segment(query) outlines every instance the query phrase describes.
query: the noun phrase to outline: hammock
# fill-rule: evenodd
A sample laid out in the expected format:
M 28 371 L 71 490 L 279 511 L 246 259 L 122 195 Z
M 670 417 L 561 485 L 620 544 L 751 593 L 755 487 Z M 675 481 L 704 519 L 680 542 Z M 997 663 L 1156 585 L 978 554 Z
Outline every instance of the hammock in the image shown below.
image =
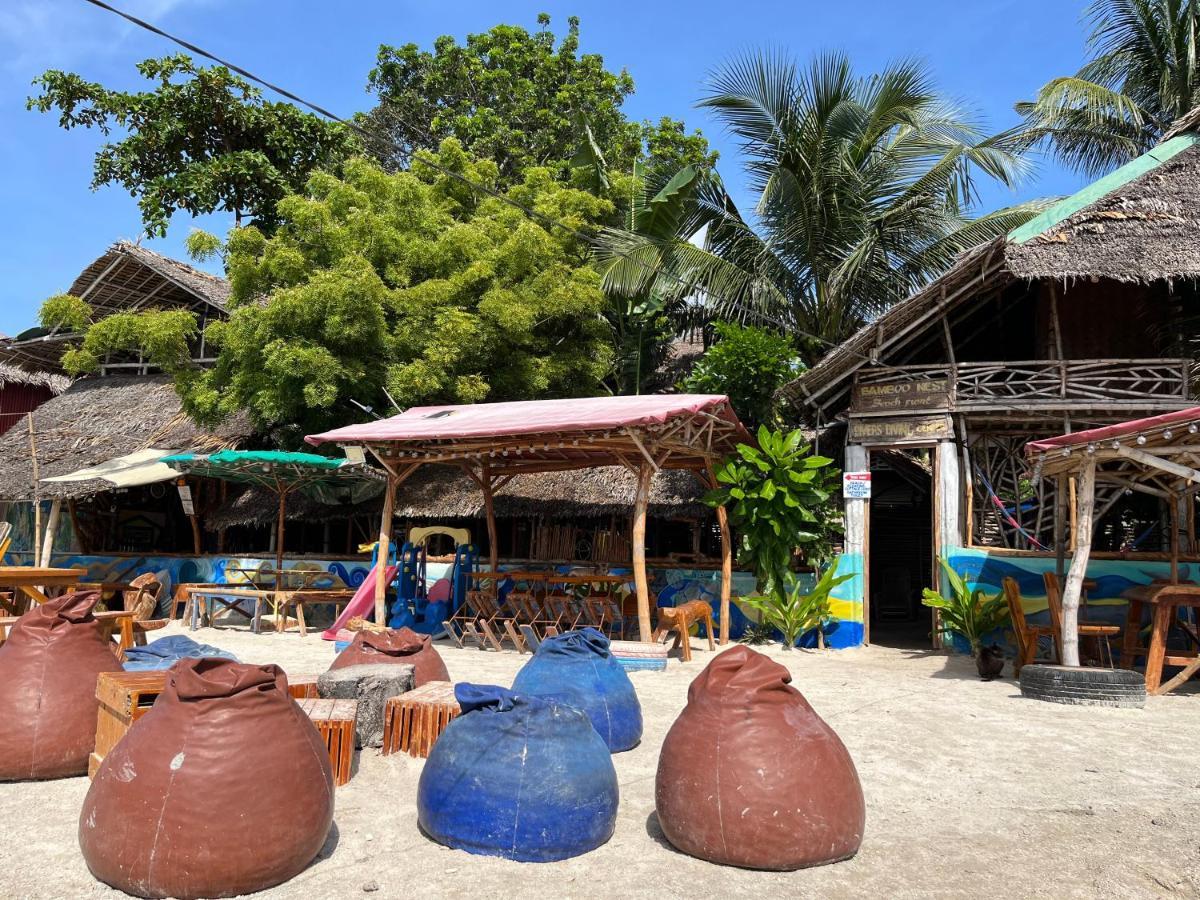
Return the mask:
M 992 502 L 1002 519 L 1031 545 L 1036 549 L 1043 550 L 1047 549 L 1032 533 L 1023 528 L 1020 524 L 1008 511 L 1007 507 L 995 491 L 983 471 L 976 465 L 974 469 L 981 483 L 985 488 Z

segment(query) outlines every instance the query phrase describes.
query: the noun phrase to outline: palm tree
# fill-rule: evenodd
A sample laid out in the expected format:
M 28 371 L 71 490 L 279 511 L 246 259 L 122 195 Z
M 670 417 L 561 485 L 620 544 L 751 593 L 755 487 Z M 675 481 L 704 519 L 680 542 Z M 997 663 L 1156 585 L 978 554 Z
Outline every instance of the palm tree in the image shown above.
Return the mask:
M 947 268 L 961 251 L 1023 223 L 1042 207 L 1031 204 L 972 218 L 979 175 L 1012 185 L 1024 169 L 1012 134 L 987 137 L 960 109 L 938 95 L 924 66 L 912 61 L 897 62 L 875 76 L 857 77 L 845 55 L 821 54 L 804 70 L 785 57 L 758 52 L 735 60 L 712 76 L 708 95 L 701 101 L 740 139 L 745 169 L 758 199 L 753 222 L 742 216 L 716 174 L 686 169 L 665 185 L 650 178 L 630 229 L 608 229 L 598 256 L 609 294 L 628 297 L 655 296 L 677 316 L 703 319 L 714 316 L 758 323 L 812 335 L 826 345 L 837 341 Z M 811 344 L 807 356 L 820 355 Z
M 1061 161 L 1082 173 L 1096 177 L 1146 152 L 1157 143 L 1172 123 L 1200 104 L 1200 63 L 1197 58 L 1200 23 L 1200 0 L 1094 0 L 1085 16 L 1092 29 L 1088 42 L 1091 58 L 1075 75 L 1054 79 L 1042 87 L 1034 101 L 1018 103 L 1015 108 L 1025 119 L 1029 142 L 1047 144 Z

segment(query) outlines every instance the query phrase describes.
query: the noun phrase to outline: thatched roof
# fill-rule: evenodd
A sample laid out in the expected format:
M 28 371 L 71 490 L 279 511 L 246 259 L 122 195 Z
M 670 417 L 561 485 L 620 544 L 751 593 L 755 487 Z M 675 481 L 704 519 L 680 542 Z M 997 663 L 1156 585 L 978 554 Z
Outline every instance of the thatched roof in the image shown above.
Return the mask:
M 110 376 L 77 380 L 67 391 L 41 405 L 33 414 L 33 427 L 40 478 L 60 476 L 119 456 L 152 447 L 209 451 L 237 445 L 252 433 L 247 419 L 239 417 L 213 432 L 201 428 L 182 412 L 180 400 L 168 376 Z M 26 500 L 34 498 L 34 491 L 29 428 L 18 425 L 0 437 L 0 500 Z M 104 481 L 38 485 L 38 496 L 45 498 L 72 498 L 110 489 Z
M 607 467 L 591 469 L 518 476 L 494 494 L 495 515 L 499 519 L 541 517 L 549 519 L 629 517 L 633 507 L 636 476 L 622 467 Z M 400 519 L 441 520 L 486 517 L 479 486 L 458 469 L 432 464 L 405 481 L 397 490 L 396 517 Z M 712 513 L 701 501 L 705 490 L 689 471 L 664 469 L 653 478 L 648 514 L 658 518 L 703 519 Z M 278 511 L 278 498 L 266 491 L 251 489 L 205 517 L 205 527 L 212 530 L 242 525 L 267 525 L 274 522 Z M 290 520 L 344 519 L 347 515 L 380 515 L 382 501 L 378 499 L 352 506 L 330 506 L 302 497 L 290 498 L 285 515 Z
M 858 331 L 799 378 L 782 388 L 780 395 L 798 405 L 837 409 L 837 401 L 846 395 L 854 372 L 875 360 L 884 362 L 888 353 L 935 325 L 943 312 L 987 293 L 994 293 L 1016 280 L 1098 278 L 1127 282 L 1169 281 L 1200 278 L 1200 136 L 1190 130 L 1170 137 L 1152 151 L 1059 203 L 1014 232 L 966 251 L 947 272 Z M 1200 123 L 1199 109 L 1190 126 Z
M 0 390 L 9 385 L 46 387 L 55 395 L 63 393 L 71 384 L 71 380 L 63 375 L 41 371 L 32 371 L 6 364 L 0 362 Z
M 191 309 L 204 318 L 222 317 L 225 313 L 230 287 L 226 280 L 127 241 L 118 241 L 80 273 L 68 288 L 68 293 L 84 299 L 95 310 L 96 318 L 129 309 L 154 307 Z M 0 339 L 0 361 L 27 369 L 59 372 L 62 353 L 78 339 L 76 335 L 52 330 L 32 329 L 14 338 Z

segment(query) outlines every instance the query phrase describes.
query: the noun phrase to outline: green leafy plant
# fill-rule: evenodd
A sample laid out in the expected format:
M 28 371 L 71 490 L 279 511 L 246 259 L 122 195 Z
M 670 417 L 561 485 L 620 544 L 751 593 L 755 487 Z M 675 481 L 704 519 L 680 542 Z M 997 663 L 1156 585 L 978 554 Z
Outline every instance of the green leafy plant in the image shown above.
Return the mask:
M 827 559 L 831 553 L 830 539 L 841 520 L 836 499 L 838 470 L 832 466 L 833 459 L 813 454 L 801 431 L 779 432 L 760 426 L 757 433 L 758 448 L 739 443 L 736 454 L 715 471 L 718 487 L 707 494 L 705 500 L 711 506 L 726 506 L 739 536 L 738 560 L 754 569 L 762 595 L 786 592 L 791 565 L 798 547 L 810 563 Z
M 950 596 L 945 596 L 928 588 L 924 589 L 922 601 L 923 605 L 937 610 L 943 625 L 948 629 L 961 635 L 970 645 L 973 655 L 978 655 L 983 637 L 1010 621 L 1007 605 L 1002 593 L 990 598 L 979 588 L 971 591 L 961 576 L 951 566 L 943 556 L 939 561 L 950 587 Z
M 731 323 L 716 323 L 714 329 L 718 339 L 704 354 L 680 386 L 688 392 L 726 394 L 741 418 L 752 425 L 773 424 L 776 419 L 775 393 L 777 389 L 798 376 L 801 368 L 799 354 L 787 338 L 762 328 Z
M 783 633 L 785 649 L 791 649 L 803 635 L 815 629 L 817 633 L 818 648 L 824 649 L 824 634 L 833 618 L 830 608 L 832 588 L 852 578 L 852 574 L 834 576 L 835 566 L 829 566 L 811 591 L 802 594 L 802 586 L 798 579 L 793 578 L 790 589 L 774 591 L 761 597 L 742 597 L 740 601 L 759 612 L 762 623 Z

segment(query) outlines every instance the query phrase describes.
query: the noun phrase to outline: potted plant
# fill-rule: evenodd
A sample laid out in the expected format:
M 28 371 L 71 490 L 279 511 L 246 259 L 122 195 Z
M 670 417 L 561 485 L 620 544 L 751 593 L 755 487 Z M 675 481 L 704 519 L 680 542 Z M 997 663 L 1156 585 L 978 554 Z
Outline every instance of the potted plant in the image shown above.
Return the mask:
M 943 556 L 939 561 L 950 587 L 950 597 L 927 588 L 923 592 L 922 604 L 937 610 L 944 626 L 963 637 L 969 644 L 981 678 L 989 680 L 998 676 L 1003 666 L 1003 651 L 997 644 L 985 648 L 982 643 L 985 636 L 1006 624 L 1009 619 L 1009 612 L 1002 594 L 988 598 L 981 589 L 970 590 L 960 575 L 951 566 Z

